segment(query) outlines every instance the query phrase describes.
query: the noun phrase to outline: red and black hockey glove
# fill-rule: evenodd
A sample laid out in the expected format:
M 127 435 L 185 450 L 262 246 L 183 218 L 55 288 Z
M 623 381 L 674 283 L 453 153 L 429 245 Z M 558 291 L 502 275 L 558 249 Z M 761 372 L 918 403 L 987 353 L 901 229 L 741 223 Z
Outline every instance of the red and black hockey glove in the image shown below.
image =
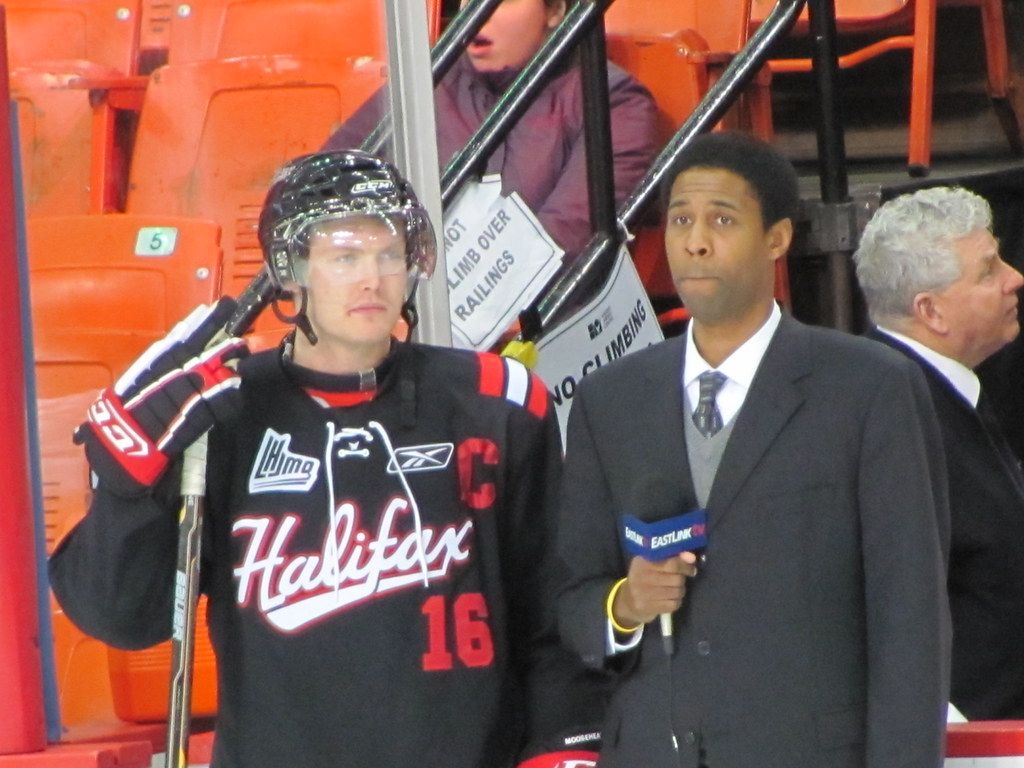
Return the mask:
M 206 348 L 224 326 L 236 306 L 232 299 L 222 297 L 215 305 L 198 307 L 174 327 L 168 335 L 148 348 L 113 386 L 102 391 L 88 410 L 88 419 L 75 431 L 75 443 L 84 443 L 90 467 L 105 488 L 125 496 L 138 495 L 157 481 L 171 461 L 215 423 L 229 418 L 237 412 L 239 377 L 234 368 L 237 360 L 249 354 L 245 342 L 238 338 L 228 338 Z
M 519 764 L 517 768 L 596 768 L 598 757 L 598 752 L 582 751 L 561 751 L 538 755 Z
M 601 735 L 598 729 L 581 729 L 577 726 L 556 735 L 549 735 L 529 746 L 521 756 L 517 768 L 596 768 L 601 742 Z

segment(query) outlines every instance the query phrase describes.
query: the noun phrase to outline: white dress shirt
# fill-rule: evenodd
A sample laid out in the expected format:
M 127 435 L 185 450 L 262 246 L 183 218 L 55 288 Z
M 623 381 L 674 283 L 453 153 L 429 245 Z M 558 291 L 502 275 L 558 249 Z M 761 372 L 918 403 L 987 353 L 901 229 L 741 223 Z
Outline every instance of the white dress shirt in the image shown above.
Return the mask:
M 688 324 L 682 375 L 682 383 L 691 417 L 699 400 L 699 377 L 703 372 L 715 370 L 727 377 L 716 398 L 723 426 L 729 423 L 741 409 L 762 359 L 781 321 L 782 314 L 778 305 L 774 302 L 770 316 L 758 330 L 732 353 L 716 368 L 712 368 L 698 351 L 693 336 L 693 322 Z M 643 636 L 643 625 L 627 639 L 616 631 L 607 620 L 607 640 L 606 647 L 611 655 L 629 650 L 637 646 Z
M 773 303 L 772 312 L 763 325 L 716 368 L 712 368 L 698 351 L 693 336 L 693 323 L 688 324 L 682 381 L 691 415 L 699 402 L 699 376 L 708 371 L 717 371 L 725 376 L 726 380 L 716 396 L 716 403 L 722 418 L 722 426 L 728 424 L 738 413 L 745 399 L 761 361 L 779 325 L 782 315 L 778 305 Z
M 974 371 L 955 360 L 945 356 L 917 341 L 902 334 L 882 326 L 876 326 L 880 332 L 896 340 L 911 349 L 939 372 L 951 385 L 972 407 L 976 408 L 980 397 L 981 387 L 980 381 Z

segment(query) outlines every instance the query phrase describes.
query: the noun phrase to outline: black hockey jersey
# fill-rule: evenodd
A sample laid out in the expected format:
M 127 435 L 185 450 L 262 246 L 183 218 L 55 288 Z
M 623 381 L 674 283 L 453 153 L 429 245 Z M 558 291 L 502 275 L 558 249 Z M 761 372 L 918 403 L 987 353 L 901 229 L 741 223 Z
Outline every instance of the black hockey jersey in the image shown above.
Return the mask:
M 375 390 L 338 395 L 335 386 L 285 361 L 278 349 L 252 356 L 241 365 L 243 416 L 235 423 L 219 424 L 211 431 L 202 583 L 209 597 L 208 622 L 218 661 L 219 706 L 213 768 L 278 768 L 282 766 L 492 768 L 511 764 L 529 738 L 559 747 L 558 733 L 595 731 L 602 707 L 597 685 L 555 641 L 553 549 L 560 453 L 556 422 L 543 383 L 517 362 L 495 356 L 399 343 L 379 370 Z M 150 496 L 128 501 L 97 488 L 89 513 L 50 559 L 54 591 L 70 618 L 84 630 L 120 647 L 144 647 L 169 637 L 175 550 L 176 479 L 168 476 Z

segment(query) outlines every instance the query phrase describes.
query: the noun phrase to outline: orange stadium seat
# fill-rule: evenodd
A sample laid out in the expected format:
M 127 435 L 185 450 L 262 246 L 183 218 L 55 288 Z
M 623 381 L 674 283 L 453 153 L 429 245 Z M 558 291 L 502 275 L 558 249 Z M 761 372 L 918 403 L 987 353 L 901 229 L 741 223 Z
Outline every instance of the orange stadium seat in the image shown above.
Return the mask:
M 167 51 L 169 47 L 171 22 L 179 8 L 187 8 L 187 5 L 166 0 L 140 0 L 139 43 L 140 69 L 148 73 L 153 68 L 145 65 L 144 59 L 148 56 L 154 56 L 158 65 L 166 63 Z
M 31 214 L 81 213 L 102 208 L 101 200 L 113 193 L 104 186 L 109 175 L 103 164 L 119 162 L 114 150 L 114 128 L 94 134 L 100 124 L 93 125 L 94 116 L 102 118 L 102 104 L 90 105 L 89 82 L 125 77 L 134 71 L 138 30 L 138 3 L 118 0 L 9 0 L 6 5 L 12 95 L 18 105 L 22 163 L 27 211 Z M 91 136 L 97 135 L 100 145 L 94 156 Z
M 276 170 L 292 158 L 318 149 L 330 132 L 383 83 L 383 67 L 378 61 L 311 61 L 285 55 L 171 64 L 154 71 L 141 112 L 127 198 L 127 211 L 212 219 L 222 226 L 224 258 L 224 292 L 239 294 L 263 265 L 255 228 L 262 201 Z M 265 312 L 256 330 L 284 327 Z
M 72 444 L 71 435 L 97 391 L 112 382 L 148 344 L 157 339 L 195 305 L 210 301 L 220 293 L 221 261 L 218 226 L 214 222 L 166 217 L 113 214 L 30 218 L 27 224 L 39 418 L 42 449 L 41 459 L 47 552 L 51 550 L 84 514 L 88 499 L 88 474 L 81 448 Z M 156 691 L 147 671 L 139 683 L 137 668 L 148 670 L 158 658 L 165 675 L 170 652 L 166 646 L 141 652 L 114 651 L 77 631 L 54 601 L 55 656 L 60 688 L 62 722 L 71 729 L 115 717 L 138 721 L 152 718 L 152 705 L 145 697 L 159 696 L 166 710 L 166 686 Z M 202 632 L 196 658 L 204 660 L 193 708 L 199 714 L 210 714 L 215 706 L 215 688 L 211 650 Z
M 1020 129 L 1009 102 L 1009 66 L 1002 0 L 836 0 L 837 29 L 841 33 L 879 33 L 889 35 L 871 44 L 839 57 L 839 67 L 848 69 L 892 50 L 911 50 L 911 72 L 908 165 L 912 173 L 926 173 L 930 165 L 934 76 L 936 15 L 939 4 L 980 6 L 985 49 L 989 94 L 996 102 L 1011 147 L 1019 153 L 1021 141 Z M 811 59 L 785 59 L 770 62 L 774 72 L 810 72 Z M 751 23 L 755 25 L 761 22 L 774 5 L 773 0 L 753 0 Z M 797 25 L 797 33 L 807 34 L 807 12 L 805 8 Z
M 652 91 L 673 132 L 685 120 L 724 67 L 747 41 L 751 0 L 724 4 L 701 2 L 697 0 L 616 0 L 604 14 L 610 58 L 631 72 Z M 747 127 L 766 139 L 772 134 L 770 104 L 765 71 L 757 83 L 741 100 L 740 107 L 726 118 L 723 125 L 731 127 Z
M 291 54 L 313 59 L 333 60 L 365 56 L 383 59 L 385 54 L 384 0 L 204 0 L 176 5 L 177 10 L 170 18 L 168 38 L 168 59 L 172 64 L 242 56 Z M 426 0 L 430 40 L 436 40 L 440 28 L 441 0 Z
M 11 97 L 17 108 L 20 153 L 26 212 L 30 215 L 54 215 L 66 213 L 87 213 L 91 208 L 91 163 L 92 113 L 86 91 L 64 86 L 67 82 L 80 74 L 80 67 L 59 77 L 52 72 L 24 68 L 12 71 L 10 79 Z
M 697 0 L 616 0 L 605 13 L 608 57 L 628 71 L 651 91 L 658 106 L 662 138 L 667 141 L 689 116 L 722 68 L 747 41 L 750 0 L 732 3 L 702 3 Z M 674 296 L 675 292 L 664 257 L 663 227 L 644 226 L 637 229 L 636 238 L 630 247 L 640 277 L 651 296 Z M 771 137 L 771 110 L 766 78 L 762 77 L 723 122 L 724 127 L 746 127 L 766 139 Z M 784 275 L 780 275 L 781 284 L 785 284 Z
M 87 488 L 81 451 L 70 444 L 70 432 L 81 422 L 85 407 L 99 389 L 110 384 L 149 344 L 163 336 L 188 310 L 219 295 L 221 280 L 219 229 L 214 222 L 169 217 L 112 214 L 29 218 L 27 232 L 30 257 L 30 282 L 40 419 L 43 435 L 43 477 L 47 497 L 55 506 L 45 508 L 50 549 L 82 516 Z M 162 238 L 167 245 L 155 249 L 153 241 Z
M 138 0 L 5 0 L 7 24 L 9 65 L 11 69 L 56 61 L 82 60 L 102 65 L 121 73 L 132 72 L 138 31 Z

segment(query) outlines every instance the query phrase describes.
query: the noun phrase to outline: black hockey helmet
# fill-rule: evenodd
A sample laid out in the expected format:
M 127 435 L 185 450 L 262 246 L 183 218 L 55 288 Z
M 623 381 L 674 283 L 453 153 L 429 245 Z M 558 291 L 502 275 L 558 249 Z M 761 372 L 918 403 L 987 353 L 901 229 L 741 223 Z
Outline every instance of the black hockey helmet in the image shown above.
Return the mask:
M 377 216 L 404 230 L 411 292 L 418 277 L 431 275 L 436 261 L 436 247 L 433 229 L 426 211 L 419 202 L 411 186 L 389 162 L 360 150 L 344 150 L 305 155 L 292 160 L 278 172 L 267 194 L 258 224 L 259 241 L 272 278 L 279 288 L 288 293 L 306 285 L 305 261 L 309 253 L 309 239 L 318 222 L 340 219 L 347 216 Z

